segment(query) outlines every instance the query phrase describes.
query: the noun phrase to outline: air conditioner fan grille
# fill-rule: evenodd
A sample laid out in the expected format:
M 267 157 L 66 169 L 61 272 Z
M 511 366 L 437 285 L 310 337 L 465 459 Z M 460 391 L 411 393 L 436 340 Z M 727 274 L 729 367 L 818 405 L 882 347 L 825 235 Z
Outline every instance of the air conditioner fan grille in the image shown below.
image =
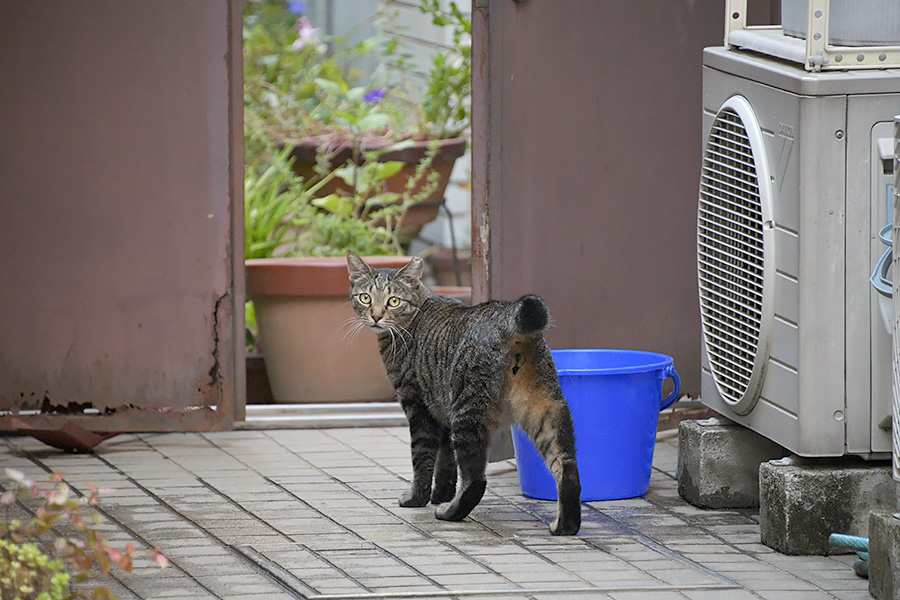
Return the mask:
M 710 367 L 720 393 L 726 401 L 736 404 L 744 400 L 753 379 L 762 328 L 764 280 L 763 227 L 762 205 L 754 151 L 740 115 L 731 108 L 724 108 L 717 116 L 708 136 L 701 174 L 698 228 L 698 260 L 701 315 Z

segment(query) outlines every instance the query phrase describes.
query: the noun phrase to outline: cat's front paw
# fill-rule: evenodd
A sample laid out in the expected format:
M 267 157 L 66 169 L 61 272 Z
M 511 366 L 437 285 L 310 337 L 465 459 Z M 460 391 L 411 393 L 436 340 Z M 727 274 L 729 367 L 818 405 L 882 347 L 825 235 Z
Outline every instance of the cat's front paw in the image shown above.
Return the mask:
M 411 489 L 400 496 L 399 503 L 400 507 L 422 507 L 428 505 L 430 494 L 430 490 L 421 491 L 423 490 Z

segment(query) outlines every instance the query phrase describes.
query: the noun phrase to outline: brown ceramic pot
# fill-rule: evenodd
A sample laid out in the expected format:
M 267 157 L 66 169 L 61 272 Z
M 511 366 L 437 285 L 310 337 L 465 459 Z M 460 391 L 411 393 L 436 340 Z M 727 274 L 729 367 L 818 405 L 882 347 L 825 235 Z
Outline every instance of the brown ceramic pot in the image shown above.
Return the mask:
M 349 302 L 349 282 L 346 261 L 343 257 L 323 258 L 253 259 L 245 261 L 247 294 L 254 302 L 265 364 L 274 400 L 278 403 L 318 403 L 384 401 L 393 399 L 393 390 L 381 364 L 375 337 L 368 331 L 362 331 L 355 337 L 345 335 L 348 322 L 355 314 Z M 406 264 L 410 257 L 366 257 L 365 261 L 373 266 L 397 268 Z
M 422 226 L 435 219 L 439 210 L 456 160 L 465 153 L 467 141 L 463 138 L 441 139 L 439 148 L 431 167 L 438 175 L 438 184 L 434 192 L 427 198 L 410 208 L 405 217 L 402 224 L 404 240 L 412 240 L 417 236 Z M 398 173 L 384 182 L 389 192 L 402 193 L 406 190 L 407 181 L 414 175 L 417 166 L 426 153 L 429 142 L 416 142 L 399 150 L 386 152 L 379 157 L 379 162 L 398 161 L 407 163 Z M 323 142 L 321 138 L 311 137 L 300 141 L 295 147 L 292 154 L 295 173 L 304 178 L 310 178 L 315 172 L 318 149 Z M 352 148 L 345 145 L 331 149 L 329 153 L 331 164 L 337 166 L 344 164 L 352 158 Z M 323 196 L 341 190 L 350 193 L 350 188 L 341 180 L 336 178 L 318 192 Z M 422 186 L 424 180 L 413 190 L 414 195 Z

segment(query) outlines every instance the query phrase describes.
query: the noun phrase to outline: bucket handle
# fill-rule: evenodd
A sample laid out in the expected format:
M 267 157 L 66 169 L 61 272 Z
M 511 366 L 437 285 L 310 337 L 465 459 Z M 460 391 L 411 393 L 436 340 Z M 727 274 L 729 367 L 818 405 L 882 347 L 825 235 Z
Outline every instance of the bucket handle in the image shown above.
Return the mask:
M 673 365 L 669 365 L 664 370 L 662 379 L 672 379 L 674 386 L 674 390 L 666 397 L 660 401 L 660 411 L 667 409 L 679 398 L 681 381 L 680 377 Z

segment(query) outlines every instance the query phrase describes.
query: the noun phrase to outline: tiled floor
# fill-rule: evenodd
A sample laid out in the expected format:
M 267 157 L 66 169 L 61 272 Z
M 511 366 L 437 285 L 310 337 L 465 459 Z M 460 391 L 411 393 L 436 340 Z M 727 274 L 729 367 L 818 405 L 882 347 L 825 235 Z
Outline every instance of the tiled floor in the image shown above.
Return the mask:
M 650 492 L 638 499 L 584 503 L 582 530 L 576 538 L 550 537 L 546 525 L 554 517 L 555 503 L 522 497 L 513 460 L 490 465 L 486 497 L 465 521 L 451 524 L 433 519 L 433 507 L 407 510 L 396 505 L 411 476 L 407 430 L 392 428 L 248 431 L 200 434 L 147 434 L 122 436 L 106 441 L 92 455 L 63 454 L 26 437 L 0 437 L 0 466 L 13 467 L 36 479 L 51 471 L 66 471 L 66 482 L 80 490 L 88 483 L 116 490 L 102 496 L 108 535 L 121 546 L 129 539 L 144 547 L 159 546 L 173 565 L 161 572 L 149 559 L 137 562 L 133 574 L 118 574 L 108 584 L 121 599 L 297 599 L 477 598 L 551 600 L 567 598 L 606 598 L 618 600 L 868 599 L 867 583 L 850 569 L 855 555 L 828 557 L 788 557 L 760 545 L 756 510 L 708 511 L 694 508 L 679 498 L 676 489 L 677 438 L 657 442 Z

